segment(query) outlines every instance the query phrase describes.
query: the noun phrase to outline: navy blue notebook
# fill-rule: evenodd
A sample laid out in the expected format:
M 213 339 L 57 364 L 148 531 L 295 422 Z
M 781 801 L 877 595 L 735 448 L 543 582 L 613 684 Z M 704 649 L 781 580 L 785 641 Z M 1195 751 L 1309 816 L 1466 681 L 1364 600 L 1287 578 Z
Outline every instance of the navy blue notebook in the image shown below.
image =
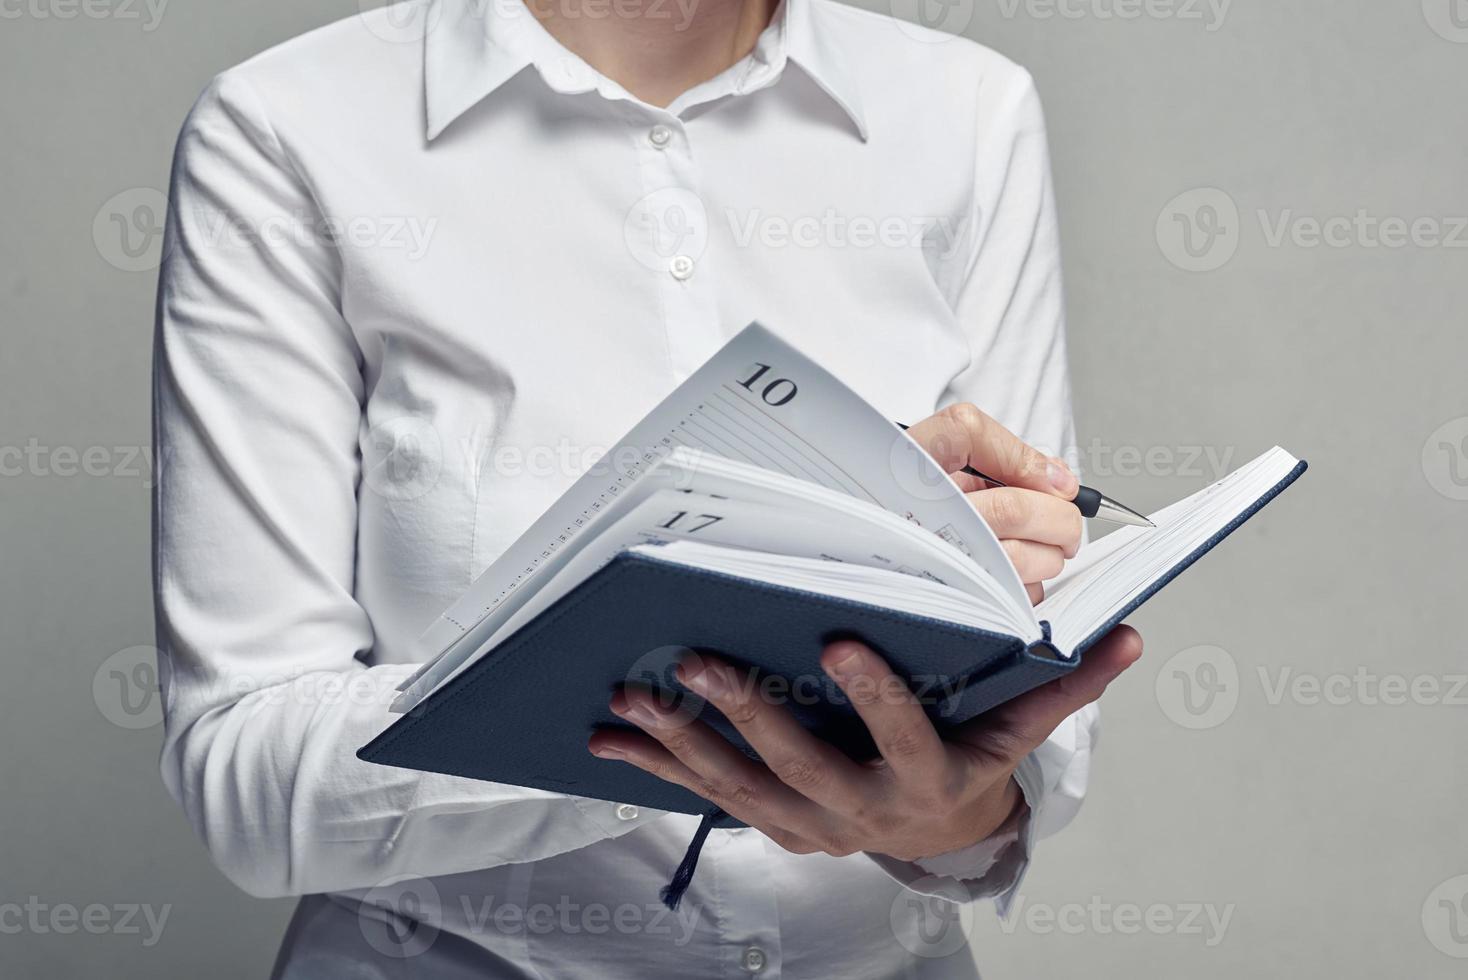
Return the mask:
M 1120 596 L 1097 618 L 1070 626 L 1041 620 L 1042 636 L 1033 640 L 703 568 L 678 559 L 676 547 L 642 546 L 618 555 L 502 642 L 450 678 L 357 753 L 362 760 L 686 813 L 705 813 L 708 802 L 631 766 L 596 759 L 585 746 L 596 727 L 625 725 L 609 711 L 608 700 L 620 684 L 637 684 L 660 690 L 749 751 L 721 716 L 678 685 L 671 668 L 684 650 L 713 652 L 776 679 L 772 683 L 805 685 L 789 705 L 806 726 L 859 758 L 872 751 L 865 730 L 835 687 L 820 684 L 819 656 L 825 644 L 840 637 L 862 638 L 907 678 L 938 727 L 956 725 L 1075 668 L 1089 646 L 1268 503 L 1305 471 L 1304 461 L 1278 459 L 1271 483 L 1235 510 L 1220 515 L 1215 529 L 1133 593 Z M 1090 568 L 1115 576 L 1130 547 L 1179 523 L 1163 510 L 1158 531 L 1126 529 L 1087 547 L 1111 549 L 1091 558 Z M 1066 595 L 1063 582 L 1052 599 Z

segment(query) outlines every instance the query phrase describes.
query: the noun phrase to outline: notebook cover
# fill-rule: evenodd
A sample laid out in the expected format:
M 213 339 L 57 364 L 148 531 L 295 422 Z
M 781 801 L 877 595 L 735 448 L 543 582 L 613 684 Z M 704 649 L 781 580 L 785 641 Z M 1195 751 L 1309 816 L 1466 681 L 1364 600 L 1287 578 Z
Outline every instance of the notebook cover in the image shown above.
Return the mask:
M 865 727 L 817 662 L 826 643 L 841 637 L 858 637 L 872 646 L 911 684 L 938 726 L 958 725 L 988 707 L 1074 668 L 1070 662 L 1030 655 L 1016 638 L 877 607 L 689 567 L 641 554 L 623 553 L 399 719 L 357 753 L 365 761 L 522 786 L 685 813 L 702 813 L 710 807 L 702 798 L 630 766 L 598 759 L 585 748 L 589 734 L 598 726 L 628 727 L 607 706 L 612 693 L 622 684 L 641 684 L 678 701 L 747 752 L 751 750 L 721 716 L 677 683 L 672 668 L 684 650 L 716 653 L 733 662 L 757 668 L 763 690 L 778 694 L 804 725 L 859 758 L 874 754 Z M 970 680 L 988 693 L 968 690 Z

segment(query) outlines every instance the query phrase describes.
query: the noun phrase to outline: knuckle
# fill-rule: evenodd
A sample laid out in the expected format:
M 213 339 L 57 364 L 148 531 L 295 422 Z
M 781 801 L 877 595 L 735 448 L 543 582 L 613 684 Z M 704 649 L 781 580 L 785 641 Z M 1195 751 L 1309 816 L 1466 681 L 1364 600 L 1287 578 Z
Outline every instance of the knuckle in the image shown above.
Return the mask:
M 675 782 L 673 770 L 666 760 L 660 759 L 653 759 L 643 762 L 643 768 L 652 775 L 666 781 L 670 781 Z
M 975 405 L 968 402 L 959 402 L 944 409 L 939 413 L 967 428 L 974 429 L 982 428 L 988 421 L 988 416 Z
M 902 725 L 883 737 L 881 744 L 881 752 L 884 757 L 893 761 L 913 758 L 921 753 L 927 744 L 922 732 L 912 725 Z
M 1022 757 L 1028 753 L 1028 747 L 1030 740 L 1027 732 L 1012 728 L 1000 728 L 993 731 L 990 736 L 990 750 L 1003 759 L 1014 759 Z
M 998 488 L 984 492 L 987 500 L 987 510 L 991 525 L 997 530 L 1011 532 L 1024 527 L 1029 517 L 1029 505 L 1026 495 L 1011 488 Z
M 798 758 L 782 763 L 776 771 L 778 778 L 785 784 L 797 789 L 809 789 L 819 785 L 826 779 L 822 767 L 808 759 Z
M 1021 443 L 1023 456 L 1022 462 L 1030 476 L 1036 478 L 1043 478 L 1047 476 L 1052 458 L 1037 449 L 1025 443 Z
M 845 857 L 854 853 L 857 849 L 845 835 L 832 833 L 825 836 L 821 842 L 820 849 L 825 853 L 834 857 Z
M 901 828 L 905 821 L 898 815 L 886 809 L 878 809 L 859 813 L 855 819 L 855 824 L 872 839 L 884 839 L 889 837 Z
M 726 707 L 721 709 L 726 718 L 734 725 L 740 727 L 749 725 L 755 722 L 760 714 L 760 705 L 747 698 L 740 698 L 729 703 Z
M 716 781 L 701 777 L 694 788 L 695 792 L 727 809 L 731 807 L 746 809 L 757 806 L 757 795 L 752 787 L 740 781 Z
M 735 780 L 721 787 L 721 797 L 731 805 L 742 808 L 757 808 L 759 801 L 757 792 L 753 786 L 743 781 Z
M 693 747 L 693 740 L 686 730 L 679 729 L 663 734 L 661 740 L 664 746 L 675 755 L 682 756 L 690 752 Z

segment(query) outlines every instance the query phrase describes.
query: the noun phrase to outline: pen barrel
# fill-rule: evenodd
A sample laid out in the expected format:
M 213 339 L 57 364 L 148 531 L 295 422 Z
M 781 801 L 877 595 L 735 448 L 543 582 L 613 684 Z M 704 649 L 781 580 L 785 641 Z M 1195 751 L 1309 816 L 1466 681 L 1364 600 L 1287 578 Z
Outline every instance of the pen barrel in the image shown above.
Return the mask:
M 1098 512 L 1104 498 L 1100 492 L 1092 488 L 1082 486 L 1073 502 L 1085 518 L 1094 518 Z

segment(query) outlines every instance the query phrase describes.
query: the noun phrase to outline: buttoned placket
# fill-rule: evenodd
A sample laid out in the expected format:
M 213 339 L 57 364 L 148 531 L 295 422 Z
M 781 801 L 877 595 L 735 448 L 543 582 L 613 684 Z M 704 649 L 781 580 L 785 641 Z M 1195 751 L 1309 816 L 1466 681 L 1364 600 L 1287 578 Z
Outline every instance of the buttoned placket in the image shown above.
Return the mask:
M 782 974 L 782 952 L 778 896 L 768 874 L 760 870 L 769 867 L 768 849 L 776 846 L 761 834 L 744 828 L 714 833 L 705 848 L 709 866 L 709 880 L 701 884 L 695 878 L 694 893 L 716 896 L 723 954 L 729 964 L 725 976 L 756 976 L 764 980 L 777 980 Z
M 637 274 L 649 276 L 659 296 L 672 370 L 678 383 L 693 373 L 724 340 L 718 317 L 717 256 L 710 251 L 712 215 L 701 194 L 701 178 L 689 129 L 680 112 L 688 107 L 721 95 L 741 96 L 777 80 L 783 61 L 761 46 L 728 92 L 718 93 L 699 86 L 665 109 L 645 104 L 573 57 L 561 57 L 543 76 L 553 90 L 572 96 L 595 90 L 626 122 L 643 195 L 629 206 L 624 228 L 629 262 Z M 770 878 L 759 871 L 768 865 L 768 848 L 775 846 L 761 835 L 743 828 L 713 833 L 703 852 L 704 867 L 686 901 L 716 902 L 718 907 L 701 915 L 707 922 L 718 922 L 729 975 L 779 979 L 782 969 L 778 896 Z M 617 821 L 637 821 L 642 815 L 637 806 L 613 805 Z
M 627 224 L 631 260 L 643 266 L 642 273 L 652 277 L 653 287 L 658 293 L 672 370 L 679 383 L 691 375 L 724 340 L 718 317 L 716 259 L 710 248 L 710 223 L 713 218 L 701 194 L 699 169 L 696 164 L 688 127 L 678 114 L 631 101 L 623 103 L 641 182 L 642 198 L 632 206 L 634 218 Z

